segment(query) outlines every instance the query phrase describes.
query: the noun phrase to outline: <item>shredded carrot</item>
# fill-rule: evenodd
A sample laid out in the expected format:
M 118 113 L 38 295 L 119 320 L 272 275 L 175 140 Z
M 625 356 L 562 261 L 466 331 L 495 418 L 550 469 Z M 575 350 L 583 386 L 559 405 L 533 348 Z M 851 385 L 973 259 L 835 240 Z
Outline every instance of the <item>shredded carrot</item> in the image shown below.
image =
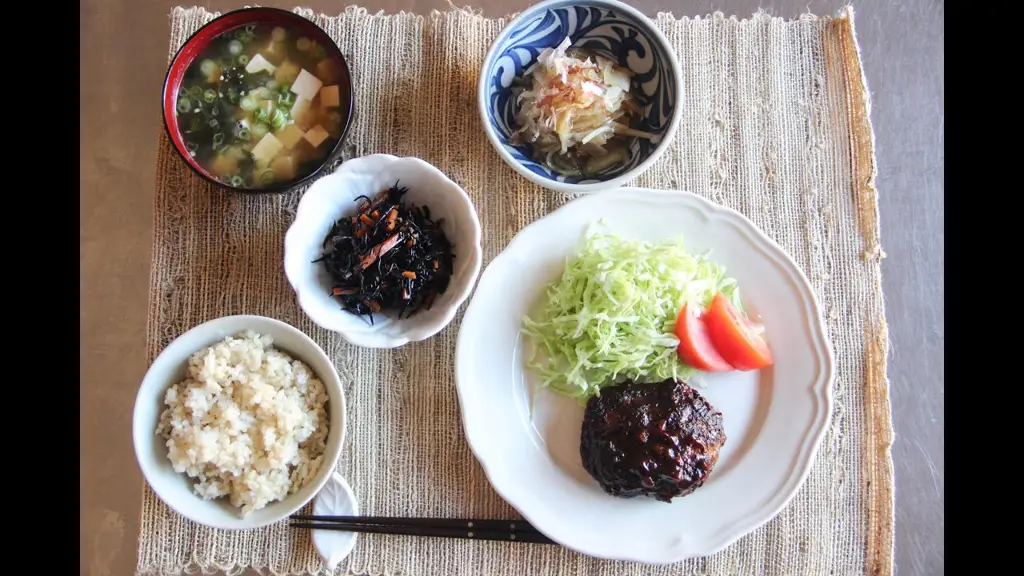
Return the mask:
M 380 215 L 378 210 L 375 209 L 372 213 L 371 215 L 373 219 L 378 219 Z
M 374 223 L 372 219 L 365 214 L 360 214 L 359 218 L 362 223 L 367 226 L 373 226 Z
M 405 277 L 411 279 L 415 279 L 417 274 L 413 271 L 403 271 L 402 274 Z
M 433 260 L 433 268 L 434 270 L 438 270 L 439 268 L 439 263 L 437 259 Z
M 396 224 L 397 214 L 397 208 L 392 208 L 387 215 L 387 219 L 386 230 L 389 232 L 393 230 Z
M 396 233 L 380 244 L 372 248 L 362 259 L 359 265 L 360 269 L 365 269 L 374 263 L 377 259 L 400 243 L 402 239 L 402 233 Z

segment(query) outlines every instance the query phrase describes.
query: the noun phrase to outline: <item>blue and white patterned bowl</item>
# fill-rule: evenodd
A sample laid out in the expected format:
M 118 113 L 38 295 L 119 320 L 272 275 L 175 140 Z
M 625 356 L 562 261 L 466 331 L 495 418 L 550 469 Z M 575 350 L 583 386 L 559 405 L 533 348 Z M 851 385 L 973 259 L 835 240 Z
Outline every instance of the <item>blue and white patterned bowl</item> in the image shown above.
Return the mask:
M 665 37 L 650 20 L 637 10 L 616 0 L 548 0 L 530 7 L 506 26 L 494 41 L 485 57 L 478 88 L 478 104 L 487 136 L 500 155 L 510 166 L 529 180 L 549 189 L 570 193 L 590 192 L 619 186 L 648 169 L 668 147 L 677 129 L 682 109 L 682 76 L 678 59 Z M 544 49 L 556 47 L 568 34 L 574 45 L 596 51 L 634 72 L 634 96 L 644 108 L 643 117 L 634 119 L 634 127 L 658 135 L 654 140 L 633 139 L 627 162 L 590 177 L 563 175 L 532 159 L 527 146 L 513 146 L 508 140 L 518 127 L 515 117 L 518 108 L 511 93 L 512 81 L 534 62 Z

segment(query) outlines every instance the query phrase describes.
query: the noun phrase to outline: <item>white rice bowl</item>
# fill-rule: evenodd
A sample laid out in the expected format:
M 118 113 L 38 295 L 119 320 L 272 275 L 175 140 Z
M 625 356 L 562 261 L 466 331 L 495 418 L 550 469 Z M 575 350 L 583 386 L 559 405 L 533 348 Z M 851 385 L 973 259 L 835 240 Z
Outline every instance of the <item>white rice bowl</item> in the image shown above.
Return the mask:
M 210 500 L 226 497 L 244 516 L 298 491 L 314 478 L 322 465 L 329 431 L 328 394 L 323 383 L 306 364 L 273 347 L 273 338 L 250 330 L 226 338 L 190 355 L 186 379 L 167 388 L 156 433 L 166 439 L 167 455 L 175 471 L 194 479 L 193 491 L 204 499 Z

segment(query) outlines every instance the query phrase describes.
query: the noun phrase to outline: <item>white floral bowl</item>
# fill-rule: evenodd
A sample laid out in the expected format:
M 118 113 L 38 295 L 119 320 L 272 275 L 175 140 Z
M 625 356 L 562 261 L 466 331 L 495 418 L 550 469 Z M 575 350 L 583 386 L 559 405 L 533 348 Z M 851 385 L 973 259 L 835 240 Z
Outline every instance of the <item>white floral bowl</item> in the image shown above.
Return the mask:
M 589 193 L 623 185 L 649 169 L 668 148 L 676 134 L 683 110 L 683 80 L 680 64 L 671 44 L 653 21 L 631 6 L 616 0 L 545 0 L 527 8 L 498 34 L 485 57 L 478 83 L 478 107 L 485 133 L 501 158 L 519 174 L 540 186 L 563 193 Z M 534 63 L 543 50 L 558 46 L 567 37 L 576 45 L 595 51 L 634 72 L 636 84 L 633 93 L 643 110 L 633 127 L 656 135 L 651 140 L 635 139 L 630 145 L 626 162 L 589 176 L 563 174 L 532 158 L 528 145 L 512 144 L 511 135 L 519 129 L 516 117 L 520 105 L 512 95 L 512 82 Z
M 343 163 L 335 172 L 316 181 L 307 191 L 299 203 L 295 219 L 285 237 L 285 273 L 297 296 L 300 307 L 319 326 L 338 333 L 350 343 L 369 348 L 393 348 L 432 337 L 446 327 L 471 292 L 480 271 L 482 259 L 480 222 L 471 200 L 464 190 L 435 167 L 420 159 L 379 154 L 357 158 Z M 357 212 L 357 198 L 362 195 L 370 197 L 397 183 L 408 188 L 405 198 L 410 203 L 429 206 L 432 218 L 443 220 L 442 227 L 453 247 L 453 273 L 447 290 L 438 296 L 429 309 L 422 309 L 407 319 L 384 313 L 374 314 L 373 322 L 344 310 L 331 294 L 332 282 L 323 264 L 314 261 L 321 257 L 325 238 L 334 223 L 343 216 L 351 216 Z

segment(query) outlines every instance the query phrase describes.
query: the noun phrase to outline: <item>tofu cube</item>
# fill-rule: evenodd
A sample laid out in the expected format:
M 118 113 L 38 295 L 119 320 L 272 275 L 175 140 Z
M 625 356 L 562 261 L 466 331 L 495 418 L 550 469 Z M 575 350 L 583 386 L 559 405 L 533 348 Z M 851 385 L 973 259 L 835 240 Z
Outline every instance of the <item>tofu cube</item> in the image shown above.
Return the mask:
M 291 87 L 291 91 L 297 95 L 310 101 L 314 99 L 322 86 L 322 82 L 315 76 L 304 69 L 302 69 Z
M 285 148 L 292 149 L 299 140 L 303 138 L 304 132 L 297 124 L 289 124 L 275 135 Z
M 339 86 L 335 85 L 321 87 L 320 93 L 320 102 L 322 107 L 336 107 L 340 106 Z
M 332 59 L 328 58 L 324 58 L 318 62 L 316 69 L 316 75 L 324 84 L 330 84 L 338 80 L 337 67 Z
M 262 56 L 259 54 L 255 54 L 248 63 L 245 68 L 246 72 L 253 74 L 263 71 L 266 71 L 273 74 L 275 70 L 275 66 L 274 66 Z
M 281 84 L 289 84 L 295 81 L 300 71 L 299 65 L 289 60 L 284 60 L 277 68 L 275 73 L 274 73 L 276 81 Z
M 238 165 L 238 161 L 235 157 L 222 154 L 218 154 L 211 166 L 211 171 L 215 174 L 221 176 L 226 176 L 232 174 L 237 171 Z
M 324 142 L 328 138 L 329 134 L 322 126 L 318 124 L 305 133 L 303 137 L 315 148 Z
M 251 152 L 257 164 L 261 166 L 265 166 L 282 150 L 283 145 L 273 134 L 268 132 L 253 148 Z
M 295 164 L 291 156 L 287 155 L 279 156 L 272 161 L 269 168 L 273 170 L 277 179 L 282 179 L 289 180 L 295 177 Z
M 307 126 L 310 121 L 311 111 L 311 100 L 301 97 L 297 98 L 290 111 L 291 118 L 302 127 Z

